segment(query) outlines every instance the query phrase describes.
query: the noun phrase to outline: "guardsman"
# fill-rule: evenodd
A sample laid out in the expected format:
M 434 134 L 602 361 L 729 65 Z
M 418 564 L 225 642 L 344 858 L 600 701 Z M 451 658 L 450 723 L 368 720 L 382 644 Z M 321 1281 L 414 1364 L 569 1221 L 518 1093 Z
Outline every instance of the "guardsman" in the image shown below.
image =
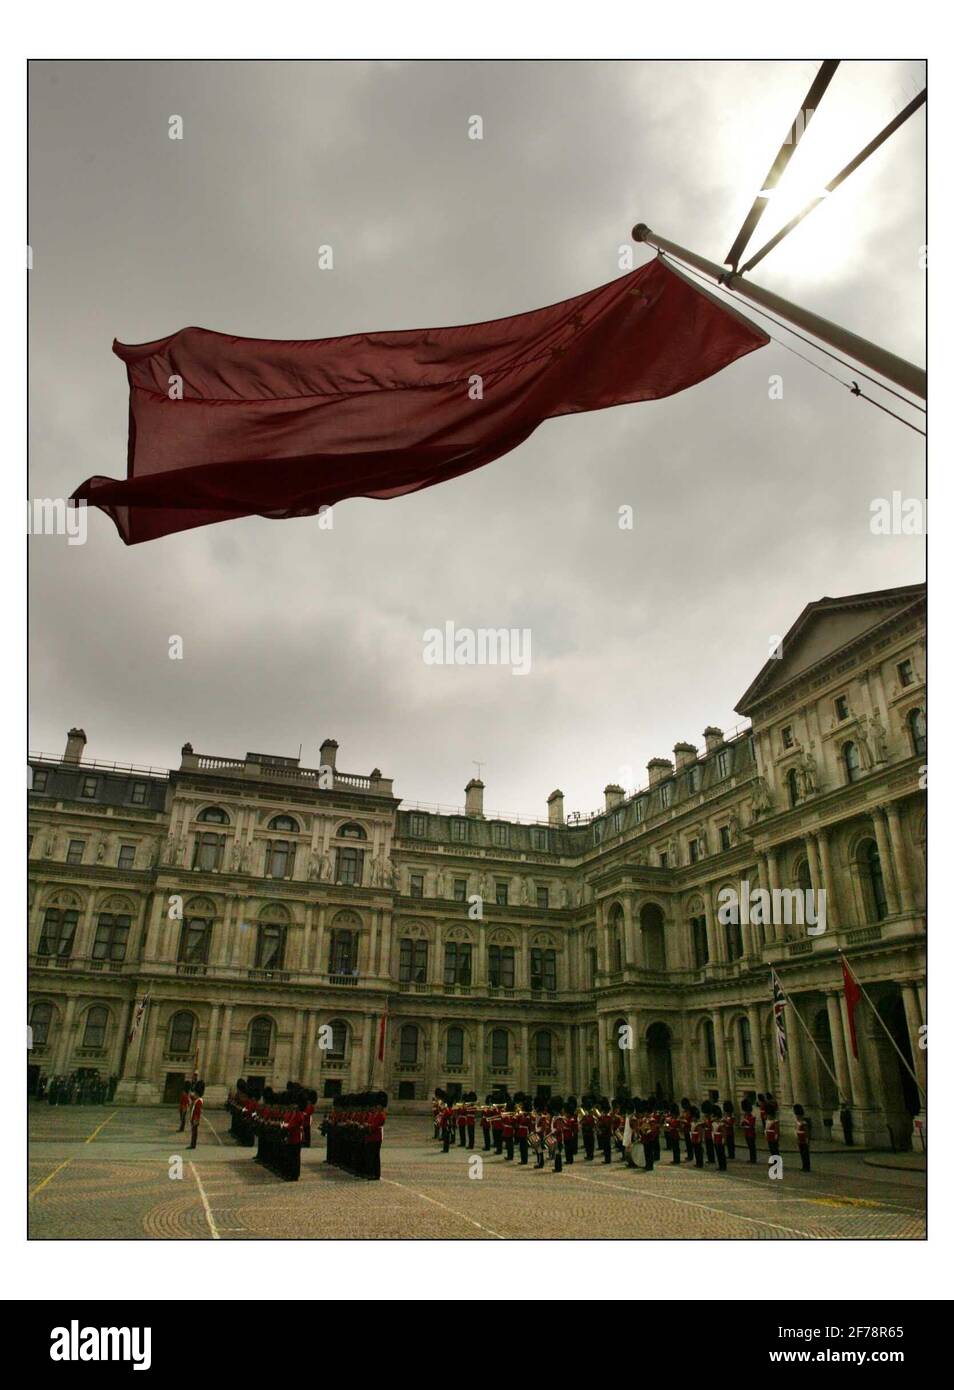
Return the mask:
M 576 1098 L 572 1096 L 567 1098 L 564 1108 L 564 1151 L 567 1164 L 573 1164 L 578 1148 L 578 1138 L 579 1124 Z
M 753 1111 L 752 1101 L 746 1097 L 741 1103 L 742 1114 L 740 1121 L 740 1126 L 748 1151 L 748 1160 L 751 1165 L 757 1162 L 756 1141 L 756 1117 Z
M 432 1112 L 434 1128 L 434 1138 L 439 1139 L 443 1138 L 441 1130 L 440 1118 L 444 1105 L 445 1094 L 442 1088 L 435 1088 L 432 1104 Z
M 681 1125 L 679 1108 L 674 1102 L 669 1105 L 665 1120 L 667 1146 L 672 1154 L 671 1164 L 679 1165 L 681 1161 L 681 1140 L 680 1131 Z
M 491 1126 L 494 1144 L 494 1152 L 499 1157 L 503 1151 L 503 1106 L 499 1101 L 494 1104 L 491 1122 Z
M 185 1128 L 186 1118 L 189 1112 L 191 1105 L 191 1099 L 187 1083 L 183 1081 L 180 1091 L 179 1102 L 179 1109 L 180 1119 L 179 1132 L 183 1132 Z
M 283 1121 L 284 1139 L 284 1149 L 281 1175 L 284 1180 L 297 1181 L 300 1175 L 300 1156 L 304 1133 L 305 1115 L 294 1099 L 287 1110 Z
M 491 1120 L 493 1109 L 491 1096 L 487 1096 L 484 1104 L 481 1108 L 481 1114 L 480 1121 L 483 1139 L 483 1147 L 485 1152 L 489 1152 L 491 1148 Z
M 531 1124 L 530 1105 L 529 1099 L 520 1092 L 515 1098 L 517 1102 L 517 1109 L 515 1115 L 515 1136 L 520 1157 L 519 1161 L 521 1166 L 527 1166 L 529 1159 L 529 1140 Z
M 312 1119 L 318 1098 L 317 1091 L 311 1089 L 306 1092 L 306 1098 L 303 1112 L 304 1118 L 303 1147 L 311 1149 L 311 1131 Z
M 711 1110 L 713 1141 L 719 1171 L 727 1171 L 726 1146 L 726 1137 L 724 1123 L 724 1117 L 722 1109 L 719 1105 L 713 1105 Z
M 696 1169 L 704 1168 L 703 1148 L 705 1133 L 705 1128 L 702 1116 L 698 1107 L 690 1106 L 690 1135 Z
M 547 1103 L 551 1119 L 551 1136 L 553 1143 L 554 1174 L 562 1172 L 563 1164 L 563 1149 L 565 1133 L 565 1128 L 563 1110 L 563 1102 L 561 1097 L 554 1097 Z
M 385 1092 L 372 1093 L 370 1098 L 372 1103 L 368 1116 L 368 1122 L 365 1134 L 365 1145 L 367 1161 L 364 1175 L 371 1180 L 379 1180 L 381 1175 L 381 1165 L 380 1160 L 384 1126 L 387 1117 L 386 1110 L 389 1096 Z
M 515 1119 L 515 1112 L 514 1101 L 509 1097 L 503 1110 L 502 1125 L 503 1144 L 506 1150 L 505 1161 L 512 1161 L 514 1157 Z
M 450 1103 L 445 1099 L 442 1103 L 439 1119 L 439 1130 L 442 1141 L 442 1152 L 448 1153 L 452 1139 L 453 1119 L 453 1109 Z
M 597 1140 L 603 1155 L 603 1164 L 610 1164 L 612 1160 L 612 1147 L 615 1118 L 611 1110 L 609 1099 L 605 1097 L 601 1097 L 597 1113 L 596 1126 Z
M 659 1156 L 659 1126 L 660 1118 L 655 1103 L 646 1102 L 640 1120 L 640 1137 L 642 1144 L 646 1171 L 653 1171 L 655 1161 Z
M 535 1131 L 537 1140 L 536 1155 L 536 1169 L 543 1169 L 548 1151 L 547 1141 L 549 1134 L 549 1115 L 546 1109 L 546 1104 L 541 1098 L 534 1101 Z
M 765 1135 L 770 1156 L 778 1156 L 779 1152 L 780 1132 L 780 1127 L 777 1107 L 773 1101 L 766 1099 L 766 1112 Z
M 702 1103 L 700 1109 L 704 1127 L 704 1142 L 706 1154 L 706 1164 L 714 1165 L 716 1160 L 713 1137 L 713 1124 L 712 1115 L 713 1103 L 708 1100 Z
M 194 1098 L 192 1102 L 190 1113 L 190 1121 L 191 1131 L 190 1148 L 195 1149 L 197 1145 L 198 1132 L 203 1110 L 204 1082 L 198 1081 L 194 1083 L 193 1092 Z
M 457 1134 L 457 1144 L 462 1150 L 465 1146 L 467 1138 L 469 1099 L 469 1095 L 462 1095 L 456 1111 L 455 1119 Z
M 596 1111 L 594 1097 L 585 1095 L 582 1099 L 582 1108 L 579 1116 L 580 1128 L 584 1149 L 584 1161 L 593 1161 L 595 1148 Z
M 800 1104 L 795 1104 L 792 1109 L 795 1116 L 795 1136 L 801 1159 L 802 1172 L 811 1172 L 810 1152 L 811 1122 Z
M 680 1104 L 680 1117 L 682 1137 L 685 1143 L 687 1161 L 692 1161 L 694 1156 L 691 1134 L 692 1118 L 692 1105 L 687 1097 L 682 1097 Z
M 475 1141 L 477 1110 L 476 1104 L 477 1100 L 476 1092 L 471 1092 L 465 1097 L 467 1121 L 466 1126 L 467 1149 L 472 1151 L 475 1147 Z
M 735 1119 L 734 1106 L 732 1100 L 726 1100 L 723 1104 L 723 1126 L 727 1156 L 730 1160 L 735 1158 Z

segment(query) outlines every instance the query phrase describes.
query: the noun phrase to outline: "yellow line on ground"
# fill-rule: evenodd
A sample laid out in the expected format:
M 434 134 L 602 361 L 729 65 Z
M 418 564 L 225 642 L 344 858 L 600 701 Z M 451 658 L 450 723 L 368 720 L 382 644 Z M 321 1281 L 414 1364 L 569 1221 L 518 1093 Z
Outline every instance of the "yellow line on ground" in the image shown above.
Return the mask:
M 63 1162 L 35 1187 L 29 1194 L 31 1198 L 36 1196 L 55 1176 L 73 1161 L 75 1155 Z M 84 1140 L 84 1144 L 90 1144 L 105 1126 L 119 1111 L 114 1111 Z
M 207 1197 L 194 1163 L 190 1160 L 189 1165 L 197 1184 L 207 1220 L 210 1230 L 212 1239 L 216 1240 L 220 1239 L 220 1235 L 215 1223 Z

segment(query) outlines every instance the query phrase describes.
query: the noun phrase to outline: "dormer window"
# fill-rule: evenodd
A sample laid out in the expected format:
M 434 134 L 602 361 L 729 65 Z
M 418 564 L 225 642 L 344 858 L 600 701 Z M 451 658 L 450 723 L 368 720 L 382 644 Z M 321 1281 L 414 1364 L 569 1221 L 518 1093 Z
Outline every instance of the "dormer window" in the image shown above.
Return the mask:
M 723 749 L 717 753 L 716 761 L 717 775 L 720 780 L 728 776 L 729 770 L 729 750 Z
M 664 808 L 669 808 L 672 801 L 672 782 L 665 782 L 660 789 L 661 803 Z
M 510 828 L 509 824 L 503 823 L 493 823 L 491 828 L 492 832 L 492 842 L 494 846 L 504 848 L 510 846 Z
M 689 794 L 694 794 L 699 791 L 700 781 L 700 776 L 698 767 L 691 767 L 687 773 L 687 789 Z
M 415 812 L 410 814 L 409 819 L 409 834 L 414 837 L 425 837 L 427 833 L 427 814 Z

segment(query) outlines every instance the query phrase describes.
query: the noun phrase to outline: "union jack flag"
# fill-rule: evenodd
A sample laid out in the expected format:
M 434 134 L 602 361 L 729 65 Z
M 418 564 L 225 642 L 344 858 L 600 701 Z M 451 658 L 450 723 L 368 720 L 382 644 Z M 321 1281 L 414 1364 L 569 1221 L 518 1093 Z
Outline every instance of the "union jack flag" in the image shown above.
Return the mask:
M 131 1044 L 138 1031 L 142 1018 L 150 999 L 149 993 L 146 993 L 138 1005 L 127 1038 L 127 1044 Z
M 777 1048 L 779 1059 L 784 1061 L 787 1054 L 787 1038 L 784 1014 L 786 998 L 781 984 L 773 968 L 772 973 L 773 1007 Z

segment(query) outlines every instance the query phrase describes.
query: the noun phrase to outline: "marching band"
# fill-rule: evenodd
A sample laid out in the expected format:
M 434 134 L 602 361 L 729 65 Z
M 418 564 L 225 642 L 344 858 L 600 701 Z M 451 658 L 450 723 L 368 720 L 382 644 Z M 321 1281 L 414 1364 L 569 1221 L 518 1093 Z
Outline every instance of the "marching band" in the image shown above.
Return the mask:
M 479 1105 L 474 1091 L 452 1100 L 443 1089 L 436 1089 L 432 1103 L 434 1138 L 440 1140 L 444 1154 L 453 1146 L 474 1150 L 478 1123 L 484 1152 L 512 1162 L 518 1153 L 520 1165 L 528 1165 L 532 1153 L 538 1171 L 550 1161 L 555 1174 L 577 1159 L 581 1135 L 585 1162 L 595 1161 L 597 1147 L 605 1165 L 613 1162 L 614 1150 L 628 1167 L 650 1172 L 661 1159 L 661 1135 L 672 1166 L 681 1164 L 684 1144 L 686 1160 L 698 1168 L 710 1166 L 724 1173 L 735 1156 L 736 1109 L 730 1099 L 719 1104 L 707 1098 L 696 1105 L 684 1096 L 679 1103 L 658 1098 L 598 1097 L 535 1097 L 518 1092 L 513 1096 L 489 1096 Z M 770 1156 L 779 1153 L 780 1122 L 777 1102 L 772 1095 L 757 1096 L 762 1128 Z M 755 1114 L 751 1098 L 742 1099 L 740 1125 L 749 1164 L 758 1162 Z M 810 1121 L 801 1106 L 796 1104 L 794 1132 L 804 1172 L 810 1171 Z M 633 1156 L 641 1149 L 642 1164 Z

